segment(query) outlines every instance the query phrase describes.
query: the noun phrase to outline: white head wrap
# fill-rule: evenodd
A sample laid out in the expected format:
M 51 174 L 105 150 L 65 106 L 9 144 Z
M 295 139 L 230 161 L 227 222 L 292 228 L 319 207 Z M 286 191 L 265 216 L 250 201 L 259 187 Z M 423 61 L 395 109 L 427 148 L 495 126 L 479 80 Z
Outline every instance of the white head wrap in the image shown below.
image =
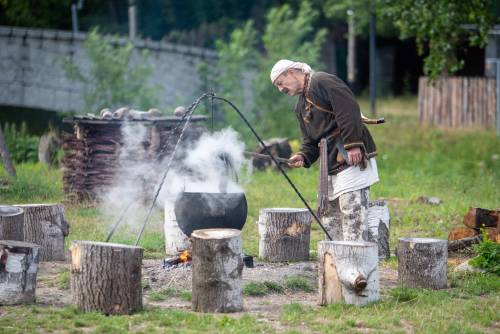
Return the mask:
M 273 84 L 279 76 L 289 69 L 300 69 L 302 72 L 307 73 L 311 73 L 312 71 L 311 67 L 308 64 L 300 62 L 296 62 L 289 60 L 285 59 L 281 59 L 274 65 L 271 71 L 270 76 L 271 80 Z

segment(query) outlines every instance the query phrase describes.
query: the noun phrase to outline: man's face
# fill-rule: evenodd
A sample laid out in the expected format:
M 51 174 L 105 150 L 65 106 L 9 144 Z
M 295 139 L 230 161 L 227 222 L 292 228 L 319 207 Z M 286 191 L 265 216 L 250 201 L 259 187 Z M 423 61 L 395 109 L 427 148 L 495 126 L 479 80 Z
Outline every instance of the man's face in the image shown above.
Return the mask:
M 298 94 L 302 93 L 303 88 L 301 83 L 291 70 L 287 70 L 287 71 L 280 75 L 276 80 L 274 84 L 278 89 L 281 92 L 290 96 L 298 95 Z

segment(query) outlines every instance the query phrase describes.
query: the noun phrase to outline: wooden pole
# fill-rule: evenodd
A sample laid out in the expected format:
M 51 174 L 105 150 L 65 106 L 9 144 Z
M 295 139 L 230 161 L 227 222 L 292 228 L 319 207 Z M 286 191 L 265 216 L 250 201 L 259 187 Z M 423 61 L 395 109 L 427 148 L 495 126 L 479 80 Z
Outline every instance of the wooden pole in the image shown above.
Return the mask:
M 4 205 L 0 205 L 0 240 L 11 240 L 24 241 L 23 229 L 24 231 L 24 213 L 23 209 L 13 206 Z
M 14 305 L 18 304 L 31 303 L 35 302 L 36 279 L 38 268 L 38 245 L 21 241 L 5 240 L 0 240 L 0 305 Z
M 240 231 L 235 229 L 203 229 L 201 230 L 196 230 L 191 234 L 192 246 L 192 274 L 192 310 L 198 312 L 211 312 L 224 313 L 241 311 L 243 307 L 242 289 L 243 289 L 242 277 L 243 263 Z
M 377 244 L 370 242 L 336 241 L 321 241 L 318 246 L 319 262 L 319 304 L 324 305 L 339 302 L 361 306 L 376 301 L 380 298 L 379 291 L 379 278 L 378 265 Z
M 40 245 L 40 261 L 60 261 L 65 260 L 64 245 L 64 239 L 69 233 L 69 225 L 64 216 L 64 206 L 57 204 L 25 204 L 15 206 L 24 209 L 24 241 L 31 242 Z
M 442 289 L 447 287 L 447 272 L 448 244 L 447 240 L 424 238 L 400 238 L 397 249 L 398 265 L 398 276 L 400 284 L 407 287 L 414 288 L 419 288 Z
M 279 262 L 286 261 L 300 261 L 309 260 L 311 216 L 308 210 L 304 209 L 282 208 L 266 208 L 260 210 L 259 214 L 258 229 L 260 238 L 259 243 L 259 257 L 267 261 Z
M 74 241 L 70 247 L 71 255 L 71 290 L 73 302 L 80 310 L 87 312 L 98 311 L 107 315 L 112 314 L 129 314 L 142 309 L 141 267 L 143 254 L 143 248 L 119 244 L 84 241 Z

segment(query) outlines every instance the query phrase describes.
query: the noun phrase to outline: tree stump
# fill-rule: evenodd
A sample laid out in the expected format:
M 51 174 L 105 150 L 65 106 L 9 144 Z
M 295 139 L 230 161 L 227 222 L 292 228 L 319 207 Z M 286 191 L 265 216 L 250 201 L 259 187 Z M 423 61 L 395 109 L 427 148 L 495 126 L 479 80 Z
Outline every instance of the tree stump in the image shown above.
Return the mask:
M 196 230 L 191 234 L 192 246 L 192 309 L 197 312 L 213 312 L 224 313 L 241 311 L 243 309 L 242 286 L 242 276 L 243 264 L 240 231 L 235 229 L 203 229 L 201 230 Z
M 321 241 L 318 246 L 319 262 L 319 305 L 326 305 L 338 302 L 360 306 L 376 301 L 380 298 L 379 291 L 379 282 L 378 261 L 377 244 L 370 242 L 338 241 Z
M 73 302 L 81 311 L 98 311 L 107 315 L 112 314 L 130 314 L 142 308 L 141 268 L 143 253 L 143 248 L 119 244 L 84 241 L 74 241 L 70 247 L 71 255 L 71 289 Z
M 300 261 L 309 260 L 309 251 L 311 220 L 311 215 L 307 209 L 281 208 L 268 208 L 260 210 L 259 214 L 258 229 L 260 238 L 259 243 L 259 257 L 267 261 L 275 262 L 292 261 Z
M 63 205 L 53 204 L 28 204 L 15 206 L 24 209 L 24 241 L 31 242 L 40 245 L 40 261 L 61 261 L 65 259 L 64 246 L 64 238 L 69 234 L 69 226 L 64 217 L 64 209 Z
M 0 305 L 11 305 L 35 302 L 36 281 L 38 268 L 38 254 L 39 246 L 34 244 L 20 241 L 6 240 L 0 240 Z
M 164 225 L 165 245 L 165 250 L 167 255 L 176 255 L 180 252 L 190 248 L 190 244 L 188 236 L 184 234 L 178 225 L 175 214 L 174 208 L 171 204 L 166 202 L 165 205 L 165 221 Z
M 424 238 L 400 238 L 397 248 L 398 268 L 398 278 L 401 285 L 411 288 L 421 288 L 442 289 L 447 287 L 447 272 L 448 244 L 447 240 Z
M 389 236 L 390 218 L 389 210 L 385 201 L 381 200 L 377 200 L 375 201 L 370 201 L 367 215 L 368 225 L 368 241 L 376 243 L 378 246 L 378 253 L 379 259 L 383 259 L 385 260 L 390 258 Z
M 24 241 L 23 229 L 24 221 L 24 211 L 20 208 L 13 206 L 4 205 L 0 205 L 0 240 L 9 240 Z

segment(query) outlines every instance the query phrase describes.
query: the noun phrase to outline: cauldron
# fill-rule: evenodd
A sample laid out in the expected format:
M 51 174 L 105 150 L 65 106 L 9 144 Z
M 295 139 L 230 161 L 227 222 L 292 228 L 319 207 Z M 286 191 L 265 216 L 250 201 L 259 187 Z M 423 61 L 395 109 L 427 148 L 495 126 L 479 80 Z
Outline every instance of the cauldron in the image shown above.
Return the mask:
M 247 203 L 246 198 L 243 192 L 235 193 L 211 193 L 189 192 L 183 192 L 177 197 L 174 208 L 176 218 L 179 228 L 189 237 L 193 231 L 198 229 L 215 228 L 232 228 L 241 230 L 245 223 L 247 215 Z

